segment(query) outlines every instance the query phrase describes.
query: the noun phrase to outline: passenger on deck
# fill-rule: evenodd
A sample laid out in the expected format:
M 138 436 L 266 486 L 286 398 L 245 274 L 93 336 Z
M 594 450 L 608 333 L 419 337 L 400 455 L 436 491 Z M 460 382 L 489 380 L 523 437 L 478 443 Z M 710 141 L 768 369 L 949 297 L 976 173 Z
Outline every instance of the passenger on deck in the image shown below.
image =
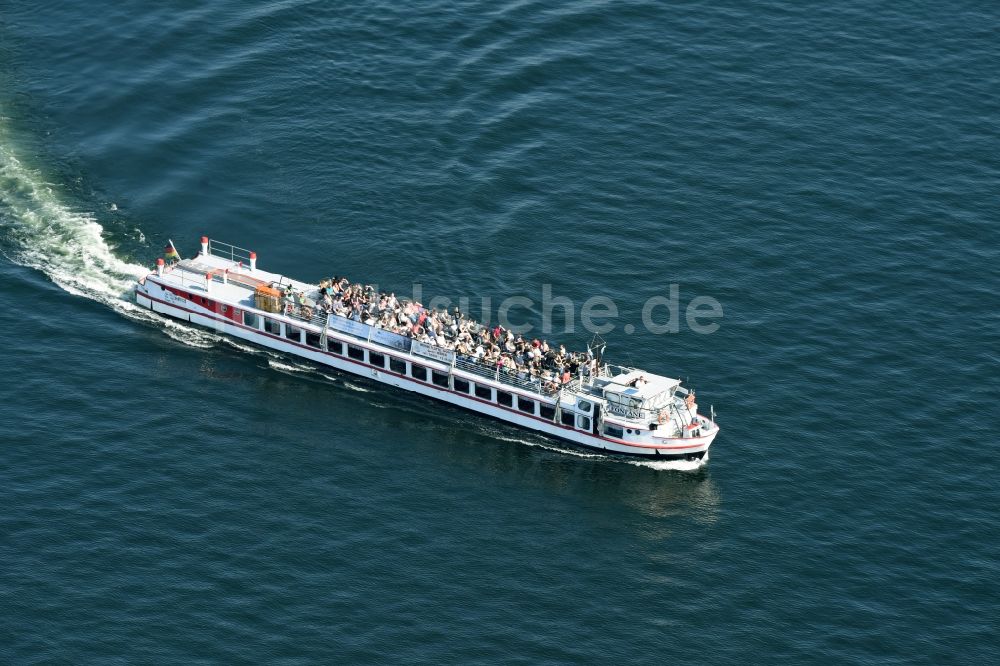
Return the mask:
M 503 370 L 504 374 L 535 382 L 548 390 L 557 388 L 557 382 L 567 384 L 578 371 L 591 378 L 598 374 L 597 362 L 592 355 L 567 351 L 565 345 L 550 346 L 547 340 L 529 340 L 499 325 L 490 327 L 470 319 L 457 307 L 451 310 L 430 310 L 413 301 L 400 302 L 393 292 L 378 292 L 371 285 L 353 284 L 343 277 L 334 277 L 320 281 L 315 304 L 322 312 L 338 315 L 452 351 L 478 362 L 493 371 Z M 309 320 L 314 312 L 313 303 L 289 286 L 285 288 L 283 301 L 289 314 L 297 307 L 303 317 Z
M 546 391 L 550 392 L 554 392 L 558 390 L 558 384 L 554 381 L 555 379 L 550 371 L 546 369 L 542 372 L 541 378 Z

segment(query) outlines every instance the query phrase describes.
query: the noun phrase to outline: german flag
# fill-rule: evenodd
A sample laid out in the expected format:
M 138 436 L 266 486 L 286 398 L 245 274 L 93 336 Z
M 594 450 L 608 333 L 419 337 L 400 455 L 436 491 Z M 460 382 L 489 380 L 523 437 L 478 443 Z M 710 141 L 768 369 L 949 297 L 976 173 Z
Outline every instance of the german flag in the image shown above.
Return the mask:
M 180 256 L 171 240 L 169 240 L 168 245 L 165 246 L 164 251 L 164 258 L 169 262 L 173 262 L 180 261 Z

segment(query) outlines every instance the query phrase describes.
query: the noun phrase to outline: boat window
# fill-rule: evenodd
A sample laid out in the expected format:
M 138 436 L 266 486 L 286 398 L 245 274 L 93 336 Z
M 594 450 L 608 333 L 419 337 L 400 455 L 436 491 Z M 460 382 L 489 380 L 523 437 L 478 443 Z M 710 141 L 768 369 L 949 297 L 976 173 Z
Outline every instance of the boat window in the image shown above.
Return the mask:
M 285 324 L 285 337 L 294 341 L 301 342 L 301 333 L 302 329 L 288 324 Z
M 513 398 L 512 394 L 504 391 L 497 390 L 497 400 L 499 404 L 504 405 L 509 407 L 513 406 Z
M 563 425 L 572 427 L 575 422 L 576 413 L 570 410 L 563 409 L 561 413 L 561 422 Z
M 344 355 L 343 343 L 338 341 L 334 341 L 328 340 L 328 350 L 336 354 L 340 355 Z
M 470 383 L 465 380 L 457 378 L 453 378 L 454 391 L 467 394 L 469 393 Z
M 321 338 L 320 334 L 309 331 L 306 331 L 306 338 L 305 336 L 306 344 L 309 346 L 317 348 L 321 348 Z
M 604 434 L 609 436 L 618 438 L 622 438 L 624 433 L 622 428 L 608 424 L 605 424 L 604 429 Z
M 592 407 L 591 403 L 585 400 L 581 400 L 577 403 L 577 407 L 581 412 L 585 412 L 589 413 Z
M 642 401 L 635 399 L 629 399 L 629 408 L 635 410 L 641 409 Z
M 475 387 L 475 395 L 479 398 L 492 401 L 493 399 L 492 391 L 493 391 L 491 387 L 481 385 L 477 384 Z
M 399 374 L 406 374 L 406 362 L 402 360 L 398 359 L 394 357 L 390 357 L 389 363 L 389 367 L 391 371 Z
M 554 419 L 555 414 L 555 410 L 553 406 L 546 405 L 540 403 L 539 408 L 540 416 L 545 419 L 550 421 Z
M 582 415 L 577 415 L 577 428 L 583 430 L 590 430 L 590 417 Z
M 533 400 L 518 396 L 518 409 L 522 411 L 527 413 L 534 414 L 535 410 L 535 401 Z
M 222 305 L 221 306 L 221 313 L 224 314 L 228 313 L 228 306 L 224 304 Z
M 447 388 L 449 387 L 448 375 L 437 371 L 432 371 L 432 382 L 436 385 L 440 387 Z
M 264 330 L 269 333 L 273 335 L 280 335 L 280 328 L 281 324 L 277 321 L 270 318 L 264 317 Z
M 258 316 L 254 313 L 245 311 L 243 313 L 243 322 L 245 326 L 255 329 L 259 328 Z
M 369 350 L 368 355 L 368 362 L 369 364 L 378 368 L 383 368 L 385 363 L 385 358 L 383 354 Z
M 348 357 L 356 360 L 363 361 L 364 357 L 365 350 L 363 348 L 357 347 L 353 345 L 348 345 L 348 349 L 347 353 Z
M 411 376 L 422 381 L 426 382 L 427 378 L 426 367 L 411 363 Z

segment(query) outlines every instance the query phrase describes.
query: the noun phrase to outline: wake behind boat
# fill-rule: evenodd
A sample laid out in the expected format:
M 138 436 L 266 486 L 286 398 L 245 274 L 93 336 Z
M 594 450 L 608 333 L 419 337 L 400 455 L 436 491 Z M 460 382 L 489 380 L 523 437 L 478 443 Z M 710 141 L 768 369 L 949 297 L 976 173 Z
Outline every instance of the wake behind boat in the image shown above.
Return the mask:
M 455 312 L 430 309 L 343 279 L 322 280 L 317 286 L 258 269 L 256 253 L 202 237 L 200 253 L 193 259 L 181 259 L 171 244 L 153 272 L 139 280 L 135 288 L 137 304 L 154 311 L 275 350 L 485 414 L 587 448 L 614 453 L 663 459 L 702 459 L 720 430 L 713 418 L 699 415 L 694 393 L 682 387 L 679 380 L 603 361 L 603 345 L 592 343 L 585 352 L 573 353 L 549 347 L 547 341 L 527 341 L 498 326 L 491 328 Z

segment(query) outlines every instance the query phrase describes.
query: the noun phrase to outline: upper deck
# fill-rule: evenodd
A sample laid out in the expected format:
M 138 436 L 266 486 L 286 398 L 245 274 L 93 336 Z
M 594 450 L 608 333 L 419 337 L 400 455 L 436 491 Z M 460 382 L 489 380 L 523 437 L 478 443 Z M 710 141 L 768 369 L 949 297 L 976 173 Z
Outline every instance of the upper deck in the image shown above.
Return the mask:
M 165 285 L 187 290 L 198 290 L 212 295 L 213 299 L 238 307 L 250 310 L 257 310 L 254 296 L 257 288 L 262 285 L 274 285 L 282 288 L 290 286 L 296 291 L 306 293 L 318 291 L 316 286 L 258 268 L 251 263 L 217 248 L 215 241 L 211 241 L 209 254 L 202 253 L 191 259 L 183 259 L 166 267 L 160 280 Z M 300 312 L 289 312 L 284 315 L 322 327 L 326 317 L 319 316 L 305 319 Z
M 627 419 L 655 418 L 656 411 L 665 407 L 679 384 L 678 380 L 627 367 L 604 364 L 592 371 L 583 368 L 566 382 L 504 370 L 498 365 L 486 365 L 479 359 L 457 353 L 454 346 L 437 347 L 418 342 L 411 336 L 393 332 L 350 318 L 323 311 L 319 305 L 322 296 L 318 286 L 258 268 L 254 253 L 223 243 L 210 241 L 202 243 L 202 252 L 193 258 L 180 260 L 164 267 L 156 280 L 164 286 L 209 297 L 213 301 L 262 316 L 280 319 L 297 326 L 303 326 L 325 336 L 332 335 L 384 346 L 442 364 L 519 390 L 553 398 L 577 396 L 608 403 L 608 412 Z M 259 286 L 276 287 L 283 290 L 290 287 L 296 294 L 295 299 L 283 299 L 281 312 L 268 312 L 257 307 L 255 294 Z

